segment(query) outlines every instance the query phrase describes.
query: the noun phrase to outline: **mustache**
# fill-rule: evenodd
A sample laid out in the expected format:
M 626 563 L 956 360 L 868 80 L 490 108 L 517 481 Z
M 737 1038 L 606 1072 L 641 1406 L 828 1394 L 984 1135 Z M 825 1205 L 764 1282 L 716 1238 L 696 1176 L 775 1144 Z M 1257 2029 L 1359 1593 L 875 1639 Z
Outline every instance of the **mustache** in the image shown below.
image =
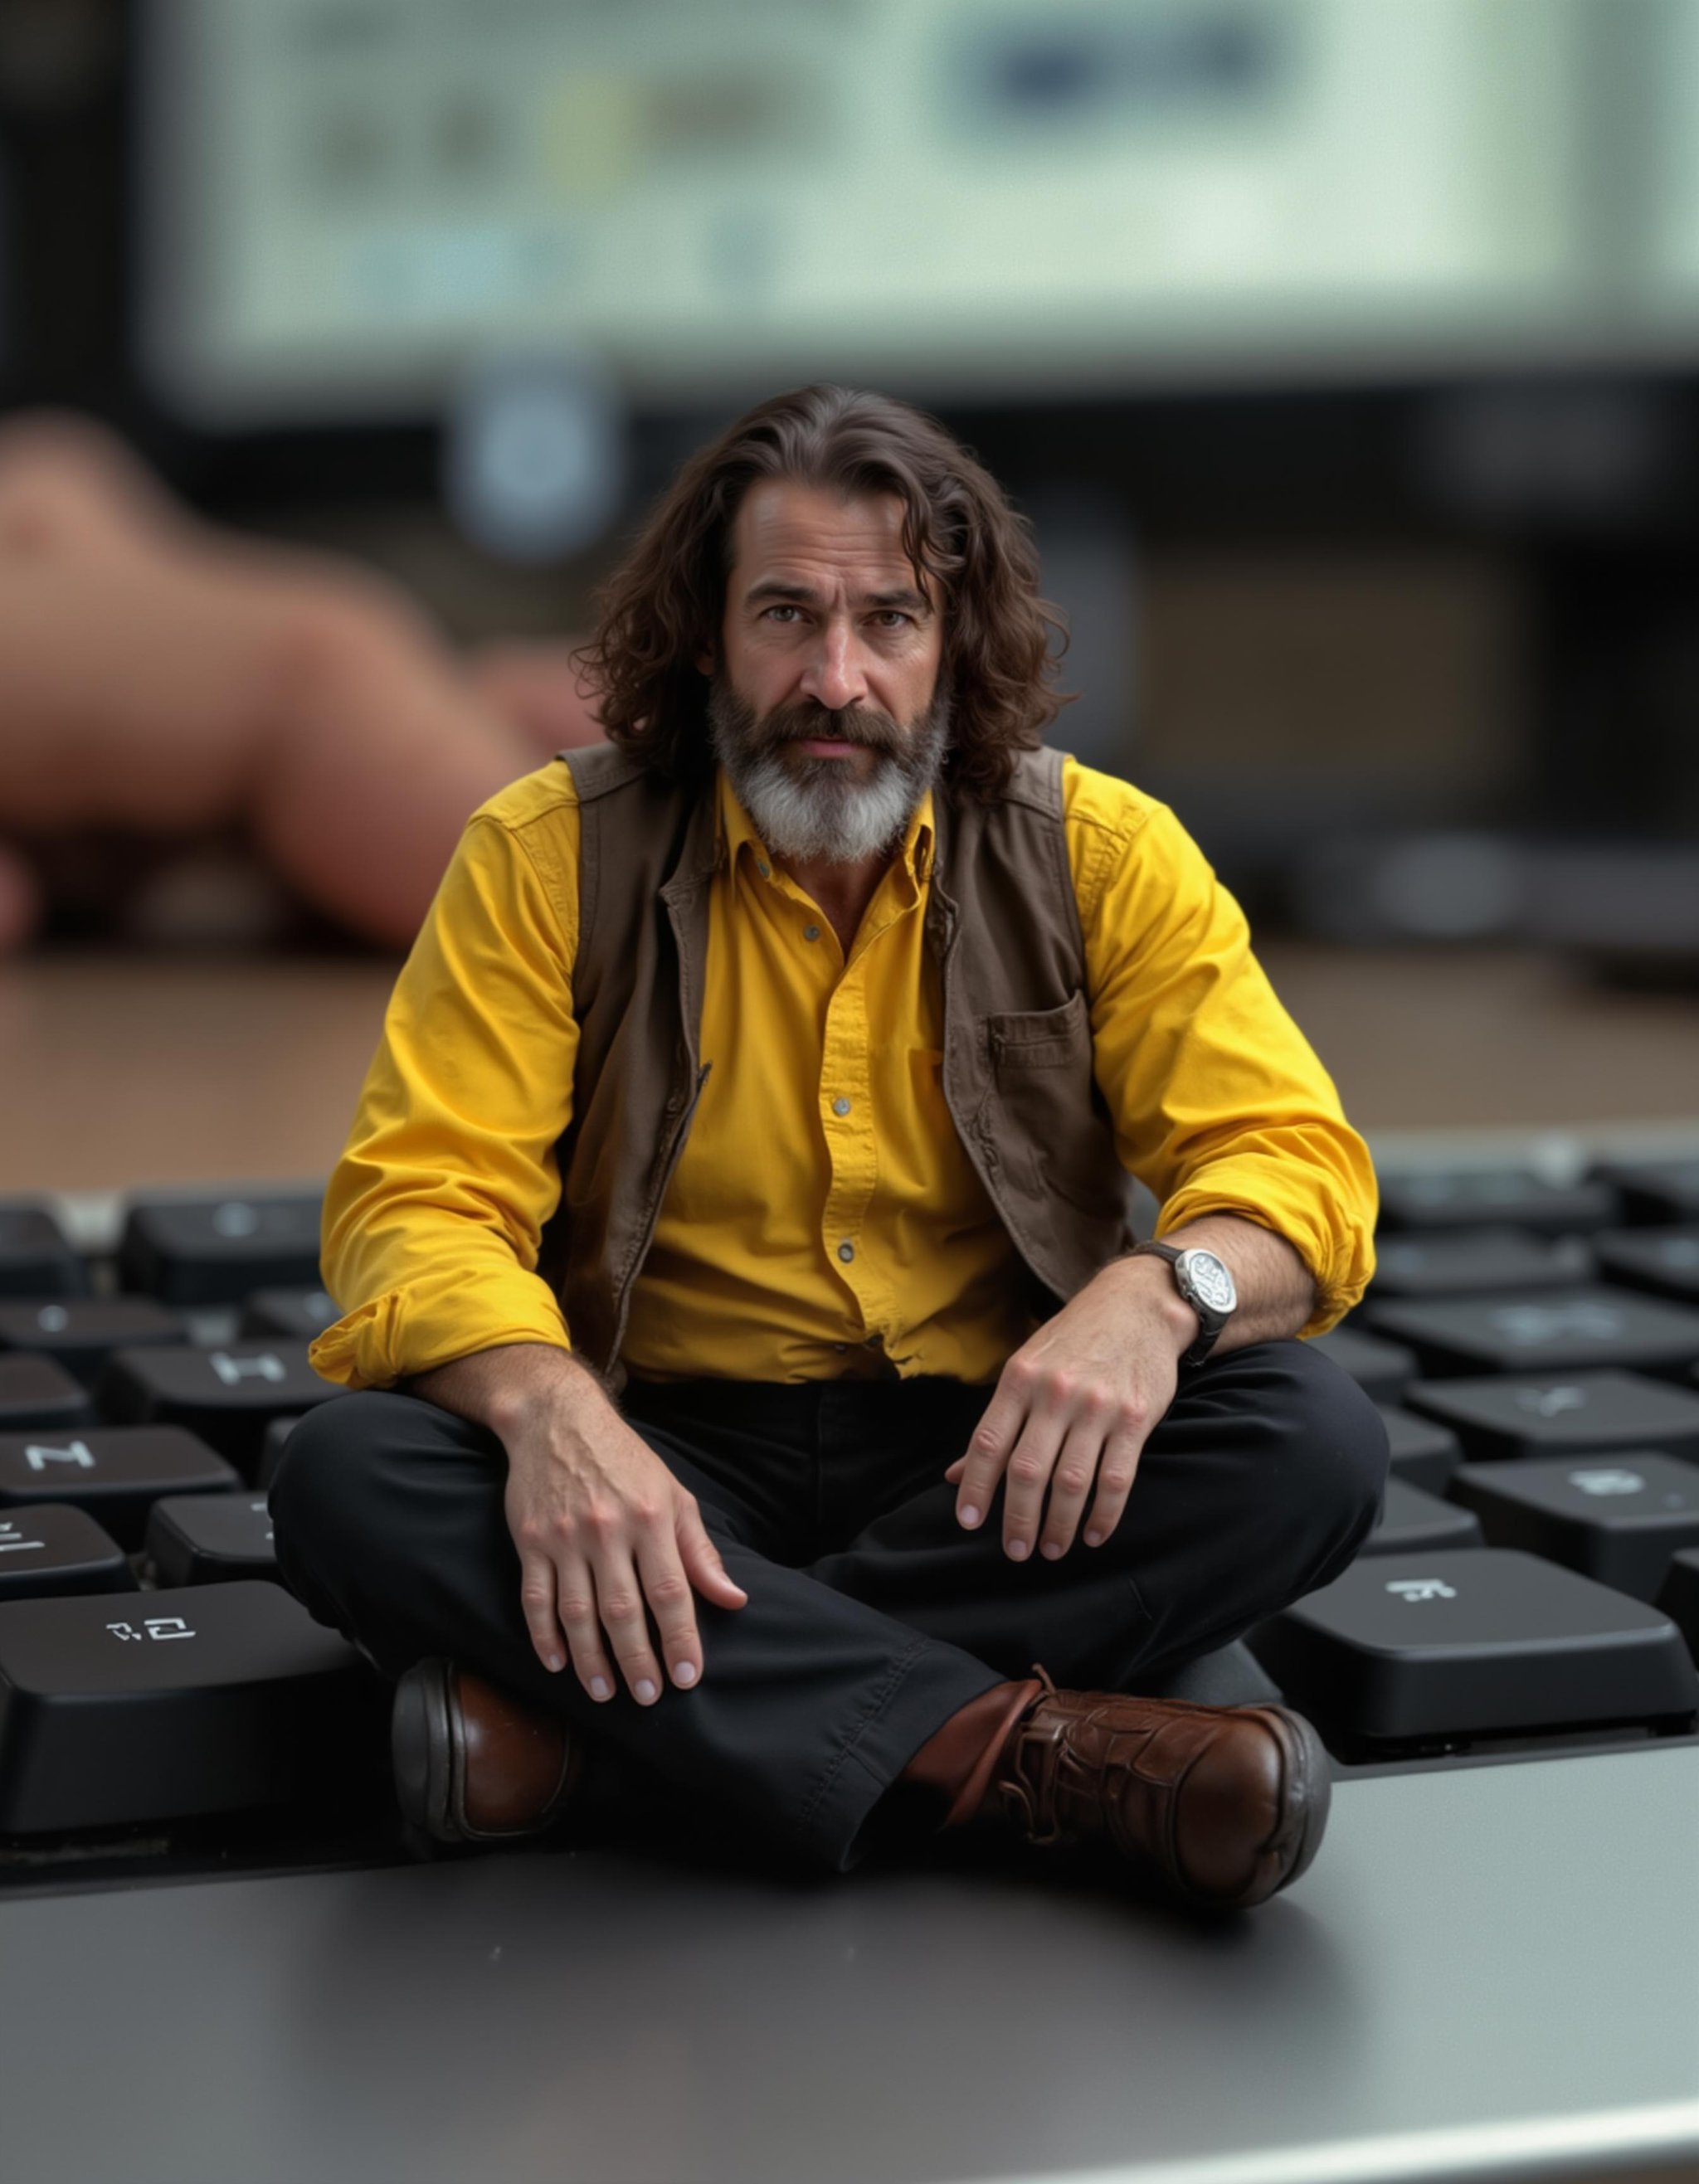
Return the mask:
M 791 743 L 811 739 L 833 739 L 893 755 L 900 754 L 905 746 L 902 732 L 889 715 L 865 708 L 828 709 L 808 703 L 780 707 L 759 724 L 758 749 L 764 754 Z

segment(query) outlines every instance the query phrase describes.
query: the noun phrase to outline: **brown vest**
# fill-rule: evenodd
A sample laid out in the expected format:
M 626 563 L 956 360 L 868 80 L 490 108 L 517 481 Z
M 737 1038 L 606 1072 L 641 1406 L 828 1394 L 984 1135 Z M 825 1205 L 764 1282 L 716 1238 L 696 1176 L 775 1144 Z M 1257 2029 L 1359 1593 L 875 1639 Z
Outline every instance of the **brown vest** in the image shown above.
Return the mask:
M 960 1139 L 1031 1279 L 1034 1311 L 1045 1315 L 1132 1244 L 1128 1184 L 1095 1078 L 1081 930 L 1065 847 L 1059 752 L 1023 753 L 1003 799 L 989 807 L 934 794 L 935 850 L 925 912 L 924 944 L 940 975 L 945 1024 L 942 1089 Z M 630 1299 L 711 1064 L 699 1052 L 710 883 L 721 857 L 714 794 L 667 786 L 614 746 L 565 752 L 581 805 L 580 930 L 573 976 L 578 1032 L 572 1124 L 555 1150 L 564 1184 L 560 1207 L 544 1231 L 538 1270 L 555 1287 L 575 1342 L 588 1361 L 616 1379 Z

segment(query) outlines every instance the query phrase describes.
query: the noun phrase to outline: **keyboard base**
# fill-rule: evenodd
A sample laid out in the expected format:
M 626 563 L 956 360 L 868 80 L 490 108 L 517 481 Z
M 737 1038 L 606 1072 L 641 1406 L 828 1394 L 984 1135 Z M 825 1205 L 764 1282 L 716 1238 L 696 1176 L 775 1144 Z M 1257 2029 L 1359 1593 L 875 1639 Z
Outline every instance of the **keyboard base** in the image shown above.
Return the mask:
M 1699 2155 L 1699 1864 L 1692 1855 L 1699 1747 L 1682 1746 L 1340 1782 L 1322 1855 L 1292 1891 L 1252 1915 L 1208 1924 L 982 1858 L 794 1883 L 601 1851 L 518 1851 L 390 1868 L 0 1900 L 0 2109 L 16 2174 L 326 2184 L 375 2176 L 496 2184 L 793 2183 L 1090 2176 L 1104 2184 L 1309 2184 L 1401 2177 L 1609 2174 Z

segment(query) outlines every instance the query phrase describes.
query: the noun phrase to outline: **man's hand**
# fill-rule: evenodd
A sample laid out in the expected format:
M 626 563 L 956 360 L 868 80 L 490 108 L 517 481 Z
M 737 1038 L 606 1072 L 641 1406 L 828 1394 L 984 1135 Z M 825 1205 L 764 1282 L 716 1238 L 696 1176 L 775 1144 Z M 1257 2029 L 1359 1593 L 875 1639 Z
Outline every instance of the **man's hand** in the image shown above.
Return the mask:
M 563 1631 L 577 1674 L 593 1698 L 608 1700 L 615 1690 L 603 1634 L 633 1696 L 645 1706 L 659 1698 L 662 1677 L 643 1607 L 646 1599 L 660 1635 L 660 1652 L 676 1685 L 686 1689 L 699 1680 L 703 1667 L 692 1586 L 719 1607 L 740 1607 L 749 1596 L 729 1576 L 701 1521 L 696 1501 L 596 1390 L 570 1404 L 556 1403 L 532 1412 L 506 1435 L 510 1472 L 504 1510 L 521 1564 L 521 1602 L 534 1646 L 548 1669 L 559 1670 Z
M 1145 1439 L 1172 1404 L 1177 1385 L 1178 1357 L 1197 1336 L 1197 1316 L 1179 1297 L 1165 1261 L 1149 1257 L 1118 1261 L 1104 1270 L 1010 1358 L 967 1451 L 944 1475 L 959 1485 L 957 1519 L 970 1529 L 982 1522 L 1000 1479 L 1006 1474 L 1003 1526 L 1004 1549 L 1014 1560 L 1027 1558 L 1038 1536 L 1046 1486 L 1051 1490 L 1040 1552 L 1056 1558 L 1071 1546 L 1095 1481 L 1096 1491 L 1085 1534 L 1088 1546 L 1098 1546 L 1115 1529 L 1125 1509 Z
M 1052 1490 L 1040 1551 L 1054 1559 L 1071 1545 L 1094 1479 L 1097 1493 L 1085 1530 L 1087 1546 L 1101 1545 L 1122 1518 L 1145 1440 L 1174 1400 L 1178 1359 L 1198 1337 L 1198 1316 L 1179 1296 L 1167 1262 L 1150 1256 L 1113 1262 L 1010 1358 L 967 1452 L 944 1472 L 946 1481 L 959 1482 L 957 1518 L 970 1529 L 980 1524 L 1006 1470 L 1003 1544 L 1015 1560 L 1029 1556 L 1038 1531 L 1046 1485 Z M 1177 1246 L 1201 1246 L 1223 1257 L 1234 1277 L 1239 1301 L 1211 1355 L 1296 1334 L 1313 1316 L 1317 1285 L 1304 1260 L 1287 1240 L 1238 1215 L 1211 1213 L 1170 1233 L 1163 1240 Z
M 611 1700 L 616 1688 L 603 1635 L 638 1703 L 650 1705 L 660 1696 L 663 1658 L 677 1686 L 688 1689 L 704 1672 L 693 1587 L 717 1606 L 738 1609 L 749 1596 L 729 1576 L 701 1520 L 696 1499 L 618 1414 L 595 1378 L 566 1351 L 538 1344 L 515 1344 L 473 1353 L 403 1383 L 404 1390 L 490 1429 L 504 1447 L 509 1464 L 504 1513 L 521 1563 L 521 1606 L 538 1656 L 552 1672 L 564 1668 L 563 1635 L 579 1680 L 594 1699 Z M 659 1656 L 651 1639 L 645 1601 L 660 1634 Z

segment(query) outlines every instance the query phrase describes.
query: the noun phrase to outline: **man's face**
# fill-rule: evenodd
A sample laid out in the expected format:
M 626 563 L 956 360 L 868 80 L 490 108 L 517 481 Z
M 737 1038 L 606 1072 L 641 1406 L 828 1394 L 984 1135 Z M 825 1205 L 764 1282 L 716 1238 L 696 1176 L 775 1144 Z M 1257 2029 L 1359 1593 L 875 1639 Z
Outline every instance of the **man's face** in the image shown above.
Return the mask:
M 760 482 L 747 493 L 735 520 L 719 651 L 700 663 L 713 674 L 709 710 L 716 753 L 771 850 L 801 861 L 856 861 L 888 851 L 937 776 L 948 738 L 947 705 L 938 686 L 944 634 L 933 589 L 921 587 L 901 546 L 902 503 L 892 495 L 846 500 L 788 480 Z

